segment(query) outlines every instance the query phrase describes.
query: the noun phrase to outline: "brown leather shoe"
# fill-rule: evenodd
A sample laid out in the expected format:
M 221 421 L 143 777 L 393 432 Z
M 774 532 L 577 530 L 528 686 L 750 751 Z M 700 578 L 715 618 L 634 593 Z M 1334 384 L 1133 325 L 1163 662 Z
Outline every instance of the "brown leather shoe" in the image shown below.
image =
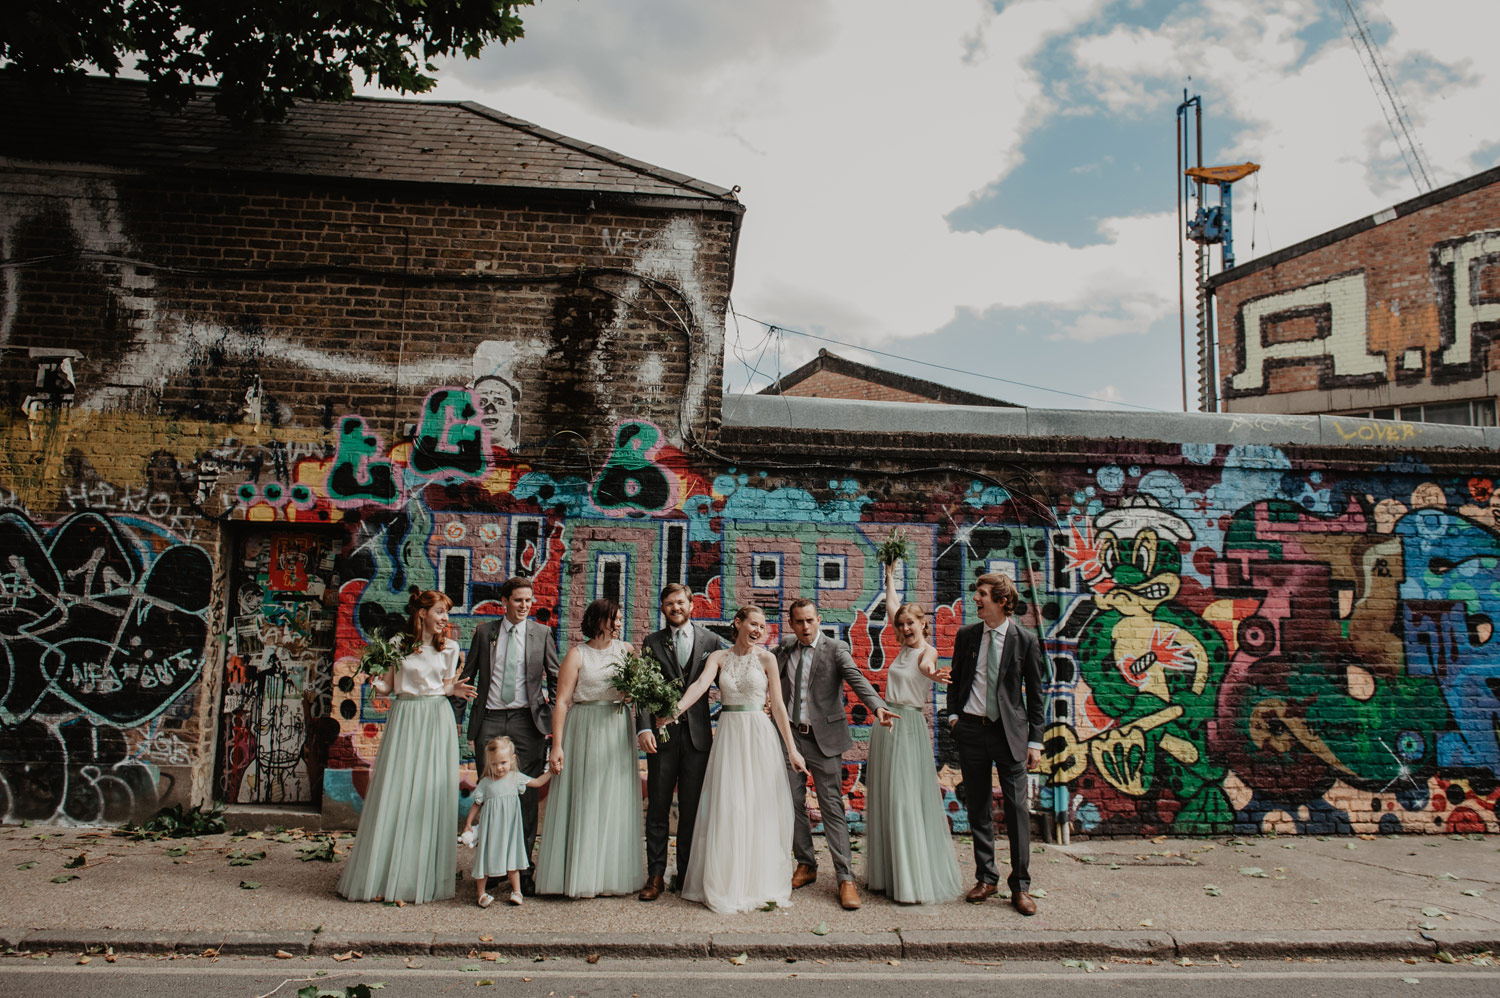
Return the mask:
M 644 902 L 650 902 L 658 899 L 665 889 L 664 877 L 658 875 L 648 876 L 644 887 L 638 896 L 638 900 Z
M 792 876 L 791 885 L 793 889 L 800 888 L 815 882 L 817 875 L 816 868 L 805 864 L 798 864 Z
M 1025 916 L 1034 916 L 1037 911 L 1037 906 L 1035 901 L 1027 891 L 1016 891 L 1012 893 L 1011 904 L 1021 914 Z
M 861 908 L 861 902 L 855 884 L 852 880 L 840 881 L 839 891 L 840 903 L 845 910 L 855 910 Z
M 990 897 L 997 893 L 998 889 L 997 885 L 980 881 L 975 884 L 965 896 L 966 902 L 977 903 L 985 901 Z

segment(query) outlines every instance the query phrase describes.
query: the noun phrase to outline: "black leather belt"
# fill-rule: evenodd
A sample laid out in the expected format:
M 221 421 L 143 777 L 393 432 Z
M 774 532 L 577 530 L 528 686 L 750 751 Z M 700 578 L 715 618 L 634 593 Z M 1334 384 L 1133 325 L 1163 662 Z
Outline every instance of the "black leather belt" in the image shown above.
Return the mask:
M 999 720 L 992 720 L 983 715 L 976 715 L 968 712 L 964 712 L 959 715 L 963 718 L 985 726 L 999 724 Z
M 791 725 L 793 730 L 800 734 L 807 735 L 812 733 L 812 725 L 805 723 L 799 723 Z

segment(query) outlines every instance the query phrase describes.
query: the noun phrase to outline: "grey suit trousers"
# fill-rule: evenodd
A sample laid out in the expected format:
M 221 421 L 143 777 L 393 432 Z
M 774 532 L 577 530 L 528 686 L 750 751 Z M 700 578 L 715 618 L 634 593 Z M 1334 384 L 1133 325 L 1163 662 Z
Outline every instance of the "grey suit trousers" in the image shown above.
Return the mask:
M 849 832 L 842 788 L 843 768 L 843 755 L 829 756 L 822 754 L 814 737 L 797 733 L 794 728 L 793 738 L 796 748 L 803 756 L 812 777 L 821 813 L 825 839 L 839 881 L 853 881 Z M 810 818 L 806 806 L 806 777 L 787 766 L 793 805 L 793 852 L 798 863 L 815 869 L 817 864 L 813 843 Z

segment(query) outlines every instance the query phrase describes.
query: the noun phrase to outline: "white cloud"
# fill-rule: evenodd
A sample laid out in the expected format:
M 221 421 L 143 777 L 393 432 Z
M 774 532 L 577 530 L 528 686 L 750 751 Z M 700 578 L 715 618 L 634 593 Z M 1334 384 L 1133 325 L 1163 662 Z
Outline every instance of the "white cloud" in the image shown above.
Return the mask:
M 1264 165 L 1258 179 L 1236 190 L 1237 249 L 1246 261 L 1253 230 L 1258 254 L 1326 230 L 1414 195 L 1353 47 L 1340 33 L 1316 30 L 1331 8 L 1321 0 L 1186 2 L 1153 30 L 1122 26 L 1108 0 L 1018 0 L 997 11 L 985 1 L 915 5 L 889 0 L 798 0 L 750 5 L 724 0 L 613 0 L 607 3 L 548 0 L 526 12 L 527 38 L 445 72 L 437 96 L 477 100 L 563 132 L 726 186 L 740 184 L 746 208 L 735 286 L 735 306 L 770 321 L 900 353 L 902 340 L 942 328 L 962 313 L 1003 315 L 1025 306 L 1049 306 L 1072 317 L 1034 335 L 1056 334 L 1072 365 L 1091 363 L 1075 346 L 1137 332 L 1176 312 L 1175 214 L 1166 194 L 1169 114 L 1185 86 L 1205 94 L 1207 144 L 1233 162 L 1250 158 Z M 1022 163 L 1029 133 L 1055 115 L 1101 107 L 1115 114 L 1140 113 L 1162 133 L 1162 205 L 1155 211 L 1103 219 L 1104 244 L 1074 248 L 1003 227 L 981 233 L 951 231 L 943 217 Z M 1395 29 L 1385 47 L 1436 173 L 1447 182 L 1469 173 L 1469 157 L 1493 141 L 1493 46 L 1500 10 L 1491 0 L 1384 0 Z M 1075 61 L 1068 78 L 1044 78 L 1033 57 L 1055 42 Z M 1112 384 L 1100 397 L 1153 402 L 1151 388 L 1123 384 L 1105 371 L 1093 380 Z M 783 372 L 809 358 L 818 346 L 786 337 Z M 1059 186 L 1090 181 L 1059 167 Z M 1312 27 L 1315 50 L 1297 34 Z M 1251 213 L 1255 182 L 1262 213 Z

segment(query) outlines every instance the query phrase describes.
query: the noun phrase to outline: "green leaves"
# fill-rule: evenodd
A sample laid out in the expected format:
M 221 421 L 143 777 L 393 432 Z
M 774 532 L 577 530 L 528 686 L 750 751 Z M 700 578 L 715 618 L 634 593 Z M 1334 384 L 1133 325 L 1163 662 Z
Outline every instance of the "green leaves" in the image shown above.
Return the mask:
M 825 920 L 817 924 L 811 931 L 814 934 L 820 936 L 824 936 L 828 934 L 830 930 Z
M 336 857 L 334 840 L 330 837 L 314 839 L 311 843 L 298 848 L 299 859 L 304 862 L 318 861 L 325 862 L 334 862 Z
M 87 857 L 86 853 L 80 853 L 67 861 L 64 865 L 64 869 L 77 869 L 85 866 L 87 862 Z
M 404 649 L 406 642 L 400 634 L 393 639 L 378 630 L 372 633 L 361 657 L 361 671 L 372 677 L 382 676 L 395 671 L 401 666 L 405 654 Z
M 908 549 L 903 530 L 897 529 L 892 531 L 887 540 L 876 549 L 876 559 L 883 566 L 893 565 L 896 561 L 909 559 Z
M 211 810 L 204 812 L 200 805 L 186 810 L 180 803 L 159 811 L 149 820 L 141 826 L 125 825 L 118 832 L 137 840 L 158 840 L 164 838 L 181 838 L 221 833 L 225 831 L 224 804 L 215 804 Z
M 80 879 L 78 875 L 74 874 L 61 874 L 52 878 L 51 879 L 51 883 L 61 884 Z
M 17 865 L 16 869 L 19 871 L 24 871 L 32 869 L 39 864 L 35 861 L 29 861 Z
M 232 121 L 280 121 L 297 100 L 344 100 L 354 93 L 354 77 L 405 93 L 424 93 L 434 85 L 434 60 L 459 53 L 474 59 L 491 42 L 507 43 L 525 35 L 518 11 L 533 0 L 476 0 L 460 3 L 402 0 L 346 4 L 286 3 L 255 6 L 253 15 L 211 0 L 182 0 L 169 4 L 97 0 L 84 4 L 27 4 L 33 15 L 13 18 L 0 39 L 0 60 L 13 63 L 9 70 L 38 81 L 80 78 L 90 64 L 111 75 L 119 74 L 125 54 L 135 55 L 134 68 L 145 77 L 153 103 L 175 109 L 193 99 L 193 85 L 218 79 L 215 106 Z
M 239 882 L 239 888 L 247 890 L 253 890 L 258 889 L 262 886 L 260 882 L 245 880 Z
M 243 850 L 233 850 L 228 854 L 229 866 L 247 866 L 265 858 L 266 852 L 263 850 L 253 853 L 248 853 Z

